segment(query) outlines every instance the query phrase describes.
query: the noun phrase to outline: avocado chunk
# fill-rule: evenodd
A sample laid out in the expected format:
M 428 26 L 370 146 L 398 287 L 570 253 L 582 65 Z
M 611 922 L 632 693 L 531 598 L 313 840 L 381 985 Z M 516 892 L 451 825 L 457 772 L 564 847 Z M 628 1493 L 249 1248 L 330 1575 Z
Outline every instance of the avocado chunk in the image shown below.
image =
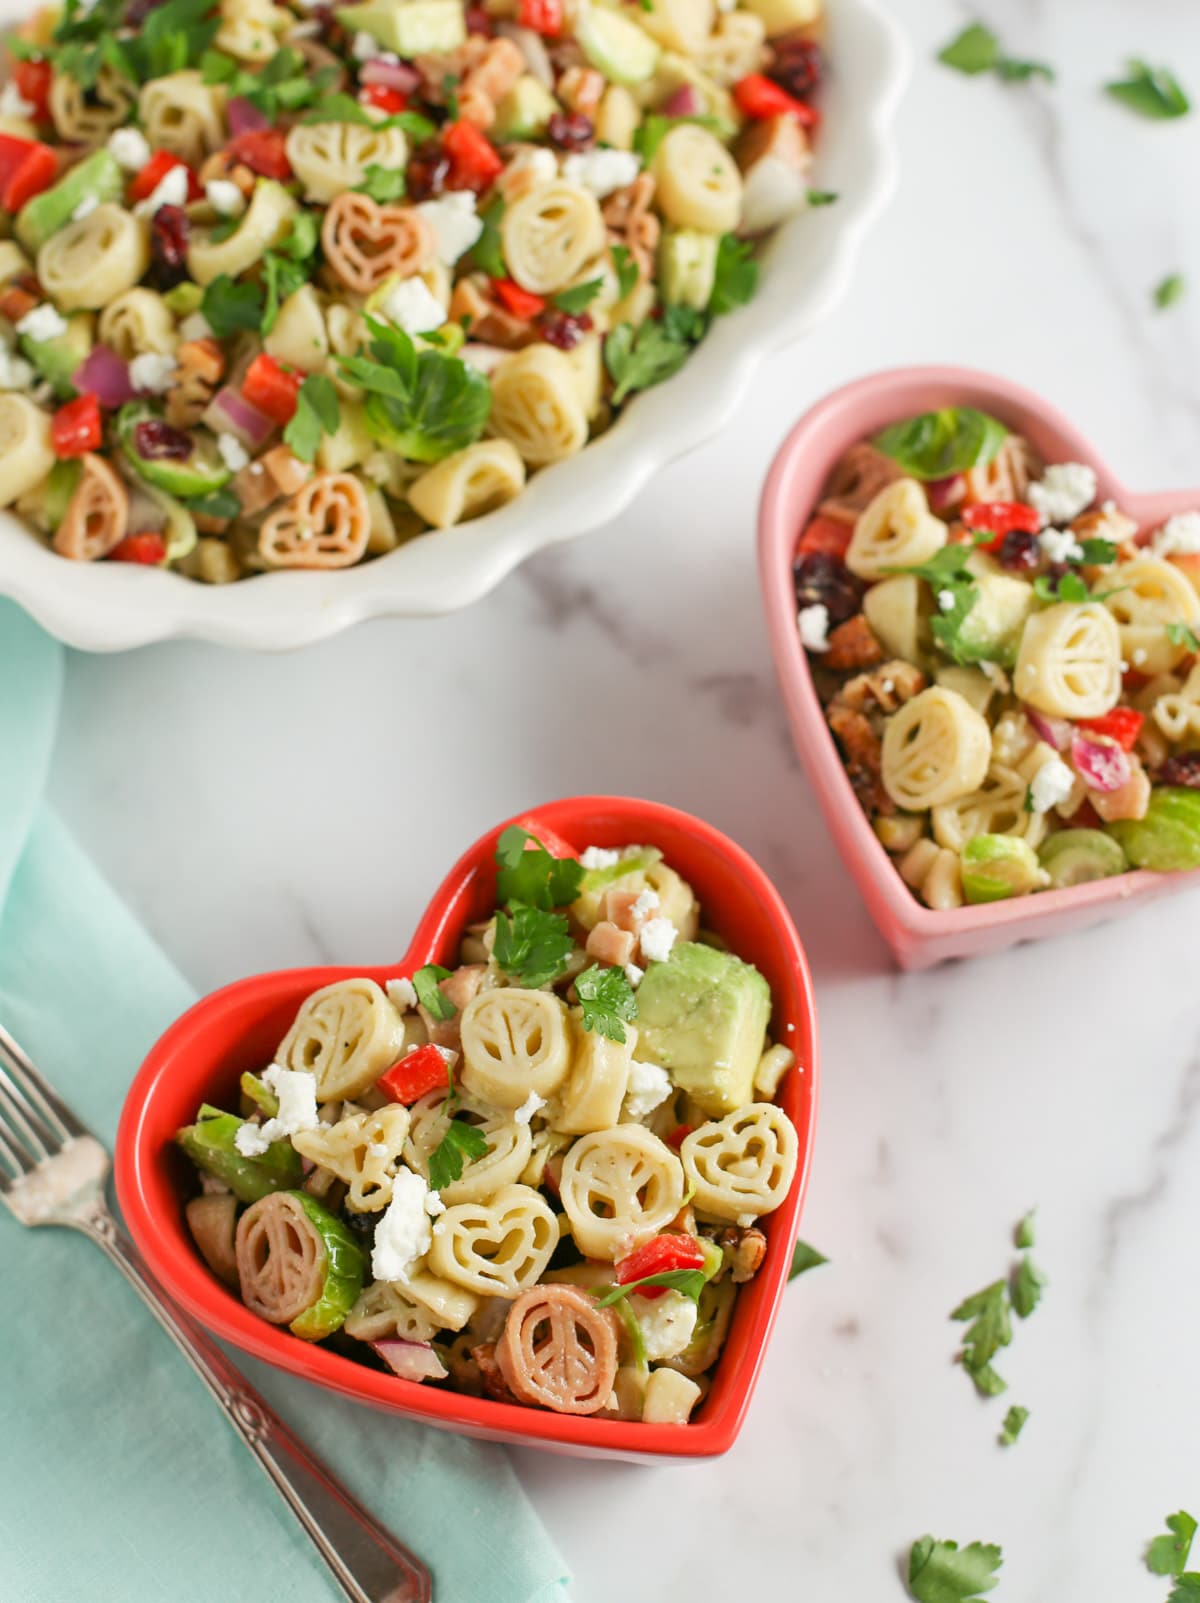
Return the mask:
M 661 54 L 660 46 L 634 22 L 618 13 L 583 4 L 577 15 L 575 30 L 577 41 L 591 65 L 603 73 L 610 81 L 627 86 L 636 86 L 653 76 Z
M 97 204 L 122 201 L 126 179 L 116 159 L 105 148 L 95 152 L 73 168 L 56 184 L 28 201 L 18 215 L 15 227 L 17 238 L 30 254 L 36 254 L 50 237 L 68 224 L 81 203 L 92 200 Z
M 664 302 L 668 305 L 685 305 L 702 312 L 708 305 L 714 288 L 719 237 L 714 234 L 686 228 L 668 228 L 663 233 L 658 252 L 660 287 Z
M 159 418 L 158 410 L 148 402 L 129 402 L 117 413 L 117 437 L 128 462 L 145 482 L 167 492 L 169 496 L 185 498 L 201 497 L 223 487 L 234 476 L 219 454 L 215 438 L 207 430 L 195 429 L 191 431 L 192 453 L 184 459 L 142 457 L 137 448 L 137 429 L 139 424 Z
M 519 78 L 497 106 L 495 122 L 491 131 L 493 138 L 499 141 L 525 140 L 539 138 L 545 131 L 551 118 L 558 110 L 557 102 L 551 93 L 533 76 L 526 74 Z
M 465 43 L 466 33 L 463 7 L 459 0 L 363 0 L 363 3 L 338 8 L 334 14 L 345 28 L 367 33 L 387 49 L 407 59 L 423 54 L 450 52 Z
M 677 942 L 666 962 L 651 963 L 637 993 L 639 1038 L 636 1055 L 664 1066 L 677 1086 L 688 1092 L 708 1115 L 716 1119 L 753 1101 L 753 1081 L 763 1052 L 771 1010 L 771 994 L 765 978 L 752 966 L 729 953 L 696 943 Z
M 49 339 L 37 340 L 25 334 L 19 337 L 19 348 L 43 378 L 50 382 L 58 399 L 70 400 L 76 393 L 72 380 L 75 372 L 92 350 L 94 316 L 89 312 L 80 312 L 68 317 L 66 331 Z

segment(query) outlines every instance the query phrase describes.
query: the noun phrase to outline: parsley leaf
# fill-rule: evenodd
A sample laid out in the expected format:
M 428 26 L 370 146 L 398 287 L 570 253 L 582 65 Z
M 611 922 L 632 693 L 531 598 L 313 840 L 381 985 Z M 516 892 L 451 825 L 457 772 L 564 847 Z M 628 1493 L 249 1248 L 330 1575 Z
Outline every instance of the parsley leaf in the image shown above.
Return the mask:
M 1168 1597 L 1167 1603 L 1200 1603 L 1200 1573 L 1190 1572 L 1180 1576 Z
M 313 212 L 300 211 L 293 216 L 288 233 L 277 246 L 267 251 L 264 256 L 264 269 L 267 291 L 262 326 L 263 333 L 269 333 L 274 326 L 282 303 L 309 280 L 311 272 L 311 259 L 316 252 L 319 236 L 319 225 Z
M 1154 120 L 1163 120 L 1181 117 L 1187 114 L 1191 108 L 1189 97 L 1172 73 L 1164 68 L 1152 68 L 1144 61 L 1134 58 L 1127 63 L 1127 78 L 1107 83 L 1105 87 L 1109 95 L 1139 115 Z
M 413 984 L 420 1004 L 432 1017 L 441 1022 L 447 1021 L 456 1015 L 457 1007 L 439 988 L 439 982 L 450 977 L 450 970 L 434 964 L 426 964 L 416 971 L 413 977 Z
M 758 266 L 753 257 L 750 245 L 727 233 L 721 236 L 717 252 L 713 286 L 707 308 L 711 316 L 723 315 L 748 302 L 754 295 L 758 280 Z
M 807 192 L 807 203 L 809 208 L 820 208 L 835 204 L 840 198 L 840 192 L 826 191 L 809 188 Z
M 484 230 L 469 252 L 470 261 L 491 278 L 506 278 L 508 271 L 503 254 L 500 226 L 506 206 L 502 199 L 498 199 L 478 214 Z
M 1048 1278 L 1034 1264 L 1027 1253 L 1022 1259 L 1013 1279 L 1011 1291 L 1012 1307 L 1021 1319 L 1026 1319 L 1034 1312 L 1040 1301 Z
M 937 59 L 944 64 L 964 74 L 975 75 L 994 69 L 1000 57 L 1000 47 L 998 37 L 982 24 L 975 23 L 967 27 L 939 52 Z
M 1026 82 L 1036 76 L 1051 82 L 1056 81 L 1056 73 L 1048 64 L 1036 61 L 1003 57 L 996 64 L 996 73 L 1004 82 Z
M 612 400 L 618 405 L 632 392 L 647 389 L 667 379 L 681 368 L 704 331 L 703 315 L 688 307 L 676 306 L 669 309 L 661 319 L 648 318 L 636 328 L 628 323 L 618 324 L 606 337 L 604 345 L 605 362 L 615 385 Z
M 980 660 L 989 648 L 985 642 L 971 643 L 962 638 L 963 627 L 978 600 L 979 592 L 967 566 L 974 548 L 964 544 L 950 544 L 941 548 L 925 563 L 888 571 L 912 574 L 928 583 L 933 591 L 937 606 L 931 621 L 931 632 L 941 647 L 954 661 L 964 664 Z
M 283 112 L 294 112 L 308 105 L 336 82 L 339 69 L 333 66 L 321 68 L 311 74 L 303 56 L 291 47 L 283 46 L 260 69 L 252 71 L 243 67 L 232 57 L 217 49 L 206 49 L 199 64 L 204 83 L 224 85 L 228 97 L 246 100 L 273 121 Z
M 804 1273 L 828 1262 L 827 1258 L 806 1242 L 798 1239 L 794 1249 L 791 1267 L 788 1276 L 789 1282 Z
M 1117 549 L 1115 542 L 1104 538 L 1087 538 L 1080 542 L 1081 556 L 1076 560 L 1084 565 L 1099 566 L 1111 565 L 1116 559 Z
M 1011 1308 L 1008 1284 L 1003 1278 L 963 1301 L 950 1315 L 953 1320 L 970 1323 L 963 1339 L 962 1364 L 983 1395 L 995 1395 L 1004 1388 L 1004 1382 L 991 1368 L 991 1360 L 1001 1348 L 1010 1345 L 1012 1338 Z
M 442 89 L 444 102 L 449 122 L 458 122 L 460 114 L 457 91 L 460 79 L 455 74 L 445 73 L 442 80 Z
M 1157 286 L 1154 292 L 1154 304 L 1160 310 L 1165 310 L 1177 303 L 1185 295 L 1187 288 L 1186 281 L 1182 274 L 1175 273 L 1164 278 Z
M 397 201 L 406 195 L 406 178 L 402 169 L 389 169 L 377 164 L 372 163 L 367 165 L 363 181 L 357 186 L 357 190 L 367 195 L 377 203 L 382 205 Z
M 1035 1245 L 1035 1219 L 1036 1209 L 1032 1209 L 1020 1220 L 1014 1235 L 1014 1239 L 1016 1247 L 1023 1250 L 1028 1249 Z
M 485 376 L 460 359 L 426 347 L 419 352 L 405 331 L 369 315 L 365 320 L 372 337 L 369 356 L 339 357 L 339 366 L 346 377 L 368 391 L 366 420 L 373 437 L 386 447 L 415 462 L 436 462 L 474 442 L 481 435 L 491 410 L 492 392 Z
M 283 439 L 297 457 L 306 462 L 313 462 L 323 434 L 335 434 L 340 424 L 340 407 L 338 394 L 330 378 L 323 374 L 313 374 L 304 379 L 298 394 L 296 412 L 283 431 Z
M 1169 640 L 1174 644 L 1185 646 L 1191 651 L 1200 653 L 1200 639 L 1190 626 L 1178 621 L 1168 622 L 1165 627 L 1165 631 Z
M 1029 1417 L 1029 1410 L 1016 1404 L 1007 1410 L 999 1438 L 1000 1444 L 1004 1446 L 1010 1446 L 1016 1443 Z
M 496 915 L 493 957 L 508 976 L 520 986 L 536 989 L 559 977 L 565 970 L 574 944 L 566 916 L 512 901 L 508 912 L 498 911 Z
M 495 856 L 498 867 L 497 884 L 497 901 L 502 904 L 517 902 L 547 911 L 569 904 L 577 897 L 585 875 L 582 865 L 573 858 L 556 859 L 536 837 L 517 825 L 509 825 L 498 838 Z
M 675 126 L 690 123 L 718 133 L 722 126 L 718 118 L 708 115 L 698 115 L 673 117 L 657 113 L 653 113 L 646 116 L 635 131 L 633 141 L 633 149 L 642 159 L 644 165 L 649 166 L 663 141 Z
M 585 282 L 568 288 L 559 292 L 552 297 L 552 303 L 556 309 L 573 316 L 581 314 L 603 287 L 604 279 L 599 276 Z
M 604 1308 L 616 1305 L 633 1292 L 647 1286 L 658 1286 L 678 1291 L 693 1300 L 697 1300 L 708 1278 L 704 1268 L 671 1270 L 649 1275 L 625 1284 L 612 1287 L 604 1296 L 598 1299 L 597 1306 Z
M 593 964 L 578 976 L 575 983 L 582 1010 L 583 1027 L 617 1043 L 624 1043 L 626 1039 L 624 1024 L 637 1017 L 636 998 L 624 970 L 615 966 L 603 969 Z
M 256 284 L 235 282 L 228 274 L 221 274 L 206 286 L 199 309 L 218 340 L 241 330 L 257 330 L 262 324 L 264 300 L 262 289 Z
M 619 299 L 624 300 L 632 291 L 639 279 L 639 267 L 626 246 L 617 244 L 613 246 L 610 253 L 614 269 L 617 275 Z
M 1039 575 L 1034 579 L 1033 586 L 1035 596 L 1040 600 L 1052 603 L 1062 601 L 1083 603 L 1092 598 L 1084 580 L 1076 572 L 1069 572 L 1056 579 L 1048 575 Z
M 428 1179 L 431 1190 L 439 1191 L 461 1178 L 465 1163 L 484 1157 L 488 1151 L 488 1143 L 481 1130 L 464 1119 L 452 1118 L 448 1121 L 446 1132 L 429 1158 Z
M 187 508 L 189 512 L 220 519 L 233 519 L 241 514 L 241 504 L 237 495 L 231 490 L 226 488 L 214 491 L 205 496 L 187 501 Z
M 956 1543 L 938 1541 L 927 1535 L 912 1545 L 909 1562 L 908 1585 L 911 1596 L 920 1603 L 968 1603 L 994 1588 L 998 1578 L 996 1573 L 1003 1563 L 1001 1548 L 976 1542 L 960 1550 Z
M 304 124 L 321 123 L 349 123 L 380 130 L 398 126 L 415 141 L 420 142 L 434 137 L 437 131 L 435 125 L 420 114 L 406 110 L 383 118 L 371 117 L 359 102 L 346 93 L 338 93 L 327 97 L 311 109 L 303 119 Z
M 1158 1536 L 1149 1544 L 1145 1558 L 1146 1566 L 1153 1574 L 1181 1577 L 1184 1573 L 1197 1527 L 1197 1521 L 1184 1510 L 1166 1518 L 1168 1534 Z

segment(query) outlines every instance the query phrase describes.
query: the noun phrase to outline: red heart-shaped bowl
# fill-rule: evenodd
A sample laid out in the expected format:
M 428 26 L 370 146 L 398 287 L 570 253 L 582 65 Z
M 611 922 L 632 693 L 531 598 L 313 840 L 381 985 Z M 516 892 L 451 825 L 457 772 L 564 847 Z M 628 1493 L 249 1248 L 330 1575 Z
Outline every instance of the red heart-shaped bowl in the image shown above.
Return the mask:
M 650 1461 L 714 1456 L 731 1447 L 745 1418 L 788 1272 L 811 1160 L 818 1074 L 816 1018 L 808 964 L 790 915 L 770 880 L 744 851 L 709 825 L 683 812 L 642 800 L 581 796 L 548 804 L 514 821 L 563 839 L 576 848 L 652 843 L 694 887 L 709 925 L 764 974 L 773 991 L 773 1037 L 794 1049 L 798 1066 L 784 1077 L 778 1099 L 798 1132 L 800 1154 L 796 1177 L 783 1205 L 763 1223 L 770 1244 L 763 1268 L 741 1292 L 710 1392 L 689 1425 L 683 1427 L 570 1416 L 440 1390 L 375 1371 L 261 1321 L 208 1272 L 192 1243 L 182 1215 L 190 1180 L 172 1138 L 204 1099 L 231 1106 L 240 1073 L 270 1060 L 303 999 L 318 987 L 362 973 L 382 984 L 425 963 L 454 963 L 462 930 L 494 907 L 496 845 L 503 823 L 472 845 L 442 883 L 402 960 L 387 965 L 290 969 L 242 980 L 209 995 L 184 1014 L 154 1046 L 130 1087 L 117 1135 L 115 1171 L 119 1200 L 128 1226 L 153 1272 L 169 1293 L 215 1334 L 275 1366 L 367 1404 L 472 1436 L 588 1456 Z
M 1200 869 L 1171 875 L 1137 871 L 1072 888 L 946 911 L 926 909 L 903 881 L 859 806 L 820 705 L 798 632 L 792 564 L 798 538 L 821 498 L 830 470 L 850 446 L 896 420 L 936 408 L 967 405 L 987 411 L 1030 440 L 1048 461 L 1076 461 L 1092 465 L 1098 477 L 1098 502 L 1112 498 L 1146 533 L 1175 513 L 1200 508 L 1200 490 L 1138 494 L 1126 489 L 1091 445 L 1064 416 L 1033 393 L 1007 380 L 969 369 L 932 367 L 891 370 L 864 378 L 833 392 L 797 422 L 777 453 L 764 488 L 759 515 L 760 578 L 776 667 L 797 747 L 834 839 L 879 929 L 902 967 L 919 970 L 950 958 L 980 955 L 1029 939 L 1083 928 L 1107 919 L 1122 907 L 1200 883 Z

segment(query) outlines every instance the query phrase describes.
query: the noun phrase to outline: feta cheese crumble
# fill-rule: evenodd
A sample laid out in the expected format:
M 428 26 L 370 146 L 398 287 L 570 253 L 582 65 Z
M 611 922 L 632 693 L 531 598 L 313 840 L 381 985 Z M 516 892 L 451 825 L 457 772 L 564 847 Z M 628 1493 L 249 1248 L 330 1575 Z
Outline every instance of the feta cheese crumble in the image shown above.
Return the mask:
M 522 1105 L 513 1112 L 513 1121 L 520 1125 L 529 1125 L 533 1116 L 546 1106 L 546 1101 L 535 1092 L 531 1090 Z
M 135 390 L 142 393 L 163 394 L 169 387 L 176 370 L 176 359 L 169 353 L 145 352 L 133 358 L 129 365 L 129 379 Z
M 1071 768 L 1058 756 L 1053 756 L 1037 770 L 1030 785 L 1030 803 L 1033 813 L 1044 814 L 1067 799 L 1074 787 L 1075 776 Z
M 215 211 L 220 215 L 226 217 L 238 215 L 244 208 L 245 200 L 237 184 L 227 179 L 214 179 L 207 182 L 205 189 L 206 196 Z
M 1096 474 L 1091 467 L 1080 463 L 1068 462 L 1050 465 L 1046 468 L 1041 481 L 1030 484 L 1027 493 L 1028 502 L 1039 514 L 1044 524 L 1067 523 L 1089 507 L 1096 496 L 1097 484 Z
M 85 195 L 78 203 L 71 215 L 71 221 L 77 222 L 82 220 L 96 210 L 100 203 L 96 195 Z
M 34 307 L 19 320 L 15 326 L 17 333 L 36 342 L 41 342 L 57 337 L 67 331 L 67 323 L 54 306 L 48 303 L 43 303 Z
M 634 153 L 612 149 L 599 148 L 585 153 L 568 155 L 563 161 L 562 172 L 565 179 L 588 190 L 599 200 L 632 183 L 637 177 L 641 164 L 640 158 Z
M 0 89 L 0 116 L 23 119 L 32 119 L 36 112 L 36 107 L 22 96 L 15 81 L 9 80 Z
M 476 195 L 471 191 L 452 191 L 441 198 L 421 203 L 415 209 L 428 222 L 433 232 L 436 256 L 444 265 L 451 266 L 478 241 L 483 231 L 483 220 L 476 215 Z
M 421 278 L 413 277 L 400 282 L 389 291 L 382 304 L 382 311 L 387 318 L 410 335 L 426 333 L 442 326 L 447 314 Z
M 660 906 L 660 899 L 657 893 L 647 886 L 639 894 L 631 910 L 634 916 L 644 920 Z
M 667 1071 L 657 1064 L 640 1062 L 635 1060 L 631 1062 L 627 1089 L 624 1101 L 624 1115 L 633 1120 L 639 1120 L 646 1117 L 665 1101 L 671 1093 L 671 1084 Z
M 698 1304 L 678 1291 L 668 1289 L 661 1298 L 649 1299 L 634 1291 L 628 1299 L 640 1327 L 648 1362 L 655 1362 L 674 1357 L 684 1349 L 691 1340 L 697 1322 Z
M 822 653 L 829 649 L 828 633 L 830 620 L 827 607 L 819 602 L 800 609 L 798 616 L 798 623 L 801 641 L 806 650 L 816 653 Z
M 107 149 L 121 168 L 128 172 L 137 172 L 147 165 L 151 158 L 151 148 L 141 131 L 132 127 L 123 127 L 113 132 L 108 140 Z
M 1190 511 L 1172 516 L 1152 537 L 1151 547 L 1155 555 L 1163 558 L 1173 555 L 1191 555 L 1200 554 L 1200 511 Z
M 403 1011 L 417 1007 L 418 998 L 415 987 L 410 979 L 402 977 L 387 981 L 386 991 L 389 998 L 399 1011 Z
M 182 165 L 176 165 L 166 172 L 150 195 L 134 207 L 134 214 L 138 216 L 151 217 L 163 206 L 183 207 L 187 203 L 189 183 L 188 169 Z
M 667 961 L 677 938 L 677 932 L 670 920 L 664 917 L 656 917 L 647 921 L 643 926 L 640 933 L 640 942 L 642 957 L 654 961 Z
M 944 612 L 948 612 L 954 608 L 955 602 L 955 598 L 953 592 L 949 590 L 942 590 L 938 592 L 937 599 L 939 608 Z
M 432 1239 L 428 1202 L 431 1194 L 424 1178 L 406 1168 L 401 1168 L 394 1178 L 391 1202 L 379 1219 L 376 1229 L 372 1254 L 372 1273 L 375 1280 L 406 1283 L 415 1264 L 429 1249 Z
M 376 39 L 370 34 L 364 31 L 357 31 L 354 36 L 351 47 L 351 53 L 355 60 L 362 62 L 380 58 L 381 48 Z
M 318 1126 L 319 1120 L 316 1099 L 316 1082 L 314 1074 L 304 1071 L 294 1071 L 274 1063 L 263 1072 L 262 1081 L 277 1095 L 279 1106 L 277 1114 L 259 1125 L 244 1123 L 235 1134 L 235 1146 L 242 1155 L 248 1157 L 261 1156 L 272 1142 Z
M 225 465 L 231 472 L 236 473 L 249 464 L 250 456 L 240 441 L 233 433 L 223 432 L 217 435 L 217 445 L 219 453 Z
M 1084 550 L 1069 529 L 1047 527 L 1038 537 L 1040 549 L 1050 563 L 1064 563 L 1082 560 Z
M 587 870 L 595 870 L 606 869 L 615 865 L 621 859 L 618 851 L 589 845 L 580 856 L 579 863 Z
M 643 979 L 645 974 L 645 969 L 631 962 L 624 965 L 624 971 L 627 979 L 632 989 L 636 989 Z

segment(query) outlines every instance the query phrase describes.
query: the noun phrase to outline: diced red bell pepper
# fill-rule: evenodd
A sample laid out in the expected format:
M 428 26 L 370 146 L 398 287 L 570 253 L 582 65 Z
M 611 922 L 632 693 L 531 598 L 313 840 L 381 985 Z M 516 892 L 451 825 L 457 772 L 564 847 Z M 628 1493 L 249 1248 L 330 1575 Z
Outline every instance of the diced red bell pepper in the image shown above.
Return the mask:
M 16 213 L 30 199 L 50 186 L 58 175 L 58 162 L 54 151 L 48 145 L 35 141 L 0 133 L 0 208 L 10 213 Z
M 367 84 L 360 89 L 358 97 L 360 104 L 381 110 L 391 117 L 405 110 L 408 104 L 407 96 L 401 91 L 395 88 L 380 84 Z
M 550 855 L 559 860 L 578 858 L 578 849 L 559 835 L 535 815 L 525 815 L 516 821 L 517 826 L 536 838 Z
M 763 74 L 751 73 L 739 80 L 733 87 L 733 97 L 739 109 L 748 119 L 761 120 L 785 115 L 793 117 L 804 127 L 813 127 L 819 122 L 819 114 L 813 106 L 799 100 Z
M 233 162 L 243 164 L 259 176 L 285 182 L 294 175 L 286 153 L 286 133 L 283 129 L 266 128 L 248 130 L 232 139 L 225 148 Z
M 74 458 L 99 449 L 102 443 L 103 429 L 99 401 L 95 394 L 87 393 L 65 404 L 54 413 L 51 426 L 52 445 L 56 456 L 60 459 Z
M 242 394 L 246 400 L 277 423 L 284 425 L 290 422 L 296 411 L 303 375 L 284 368 L 268 354 L 264 352 L 259 354 L 249 366 L 242 384 Z
M 460 119 L 446 126 L 442 135 L 442 147 L 452 163 L 447 186 L 452 189 L 465 189 L 480 193 L 488 188 L 503 169 L 504 162 L 488 138 L 473 125 Z
M 558 37 L 562 30 L 564 18 L 564 9 L 562 0 L 520 0 L 518 16 L 519 25 L 546 37 Z
M 839 560 L 843 559 L 853 534 L 854 524 L 818 515 L 809 522 L 798 544 L 797 551 L 798 555 L 817 553 L 827 554 Z
M 1038 533 L 1042 520 L 1033 507 L 1017 502 L 980 502 L 964 507 L 960 519 L 969 530 L 990 533 L 993 538 L 981 544 L 981 549 L 989 552 L 999 548 L 1007 534 L 1013 532 Z
M 1133 749 L 1145 720 L 1145 715 L 1133 708 L 1119 705 L 1105 714 L 1093 718 L 1076 720 L 1078 726 L 1098 735 L 1110 738 L 1127 753 Z
M 143 565 L 161 565 L 166 559 L 166 544 L 161 534 L 151 531 L 127 534 L 109 554 L 109 560 L 128 562 Z
M 194 201 L 202 198 L 203 190 L 196 174 L 179 156 L 166 151 L 156 151 L 149 161 L 131 180 L 127 188 L 127 200 L 130 205 L 149 198 L 167 174 L 177 167 L 183 168 L 187 174 L 188 186 L 188 201 Z
M 53 76 L 53 70 L 50 62 L 45 58 L 36 60 L 29 59 L 16 61 L 13 68 L 13 81 L 22 99 L 34 108 L 33 112 L 34 120 L 40 122 L 49 121 L 49 94 Z
M 452 1074 L 451 1065 L 434 1044 L 425 1044 L 417 1047 L 385 1071 L 376 1082 L 376 1087 L 391 1101 L 409 1106 L 431 1091 L 440 1087 L 449 1091 Z
M 626 1285 L 649 1276 L 680 1270 L 701 1269 L 705 1264 L 705 1254 L 695 1237 L 685 1234 L 661 1234 L 646 1242 L 616 1264 L 615 1277 L 618 1285 Z M 659 1298 L 667 1288 L 659 1286 L 644 1287 L 638 1294 L 650 1299 Z
M 544 297 L 527 291 L 510 279 L 506 278 L 491 278 L 490 283 L 494 295 L 510 313 L 521 319 L 532 320 L 544 311 L 547 303 Z
M 679 1149 L 686 1138 L 696 1127 L 688 1124 L 680 1124 L 666 1135 L 666 1143 L 675 1150 Z

